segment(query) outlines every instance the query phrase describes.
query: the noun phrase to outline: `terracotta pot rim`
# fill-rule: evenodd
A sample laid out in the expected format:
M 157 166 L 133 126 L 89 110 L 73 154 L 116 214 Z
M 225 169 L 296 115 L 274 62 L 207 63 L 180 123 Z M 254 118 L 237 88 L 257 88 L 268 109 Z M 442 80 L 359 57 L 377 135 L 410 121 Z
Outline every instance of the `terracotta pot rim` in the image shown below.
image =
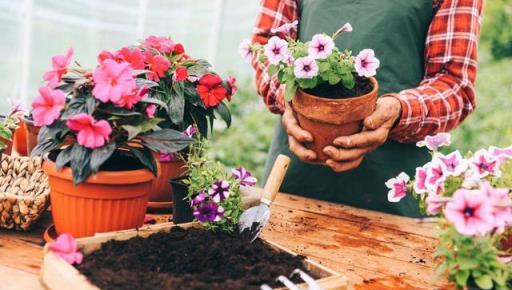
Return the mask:
M 302 94 L 319 102 L 326 102 L 330 103 L 334 102 L 338 102 L 342 103 L 348 100 L 355 100 L 364 99 L 369 97 L 377 92 L 379 88 L 377 80 L 373 77 L 369 77 L 371 78 L 368 78 L 373 87 L 371 91 L 363 95 L 353 97 L 337 99 L 333 99 L 320 97 L 310 94 L 299 88 L 296 90 L 300 90 Z
M 119 184 L 134 184 L 148 182 L 154 179 L 156 177 L 147 169 L 135 169 L 137 170 L 115 171 L 99 171 L 95 174 L 88 177 L 83 183 L 96 184 L 108 184 L 112 185 Z M 62 170 L 58 171 L 54 162 L 48 159 L 43 162 L 43 169 L 46 174 L 58 178 L 68 180 L 73 180 L 72 175 L 72 171 L 70 167 L 64 167 Z

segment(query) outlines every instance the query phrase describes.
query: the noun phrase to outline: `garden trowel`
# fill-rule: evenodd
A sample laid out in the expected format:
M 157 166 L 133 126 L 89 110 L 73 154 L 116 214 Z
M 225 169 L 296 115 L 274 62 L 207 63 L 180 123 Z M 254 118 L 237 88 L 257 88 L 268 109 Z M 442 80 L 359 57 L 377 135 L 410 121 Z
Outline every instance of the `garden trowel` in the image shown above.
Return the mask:
M 258 237 L 263 227 L 267 224 L 270 217 L 270 206 L 274 199 L 282 183 L 289 165 L 290 159 L 284 155 L 279 155 L 275 162 L 265 185 L 258 205 L 245 210 L 240 217 L 239 222 L 239 229 L 241 233 L 247 230 L 250 231 L 251 237 L 251 243 Z

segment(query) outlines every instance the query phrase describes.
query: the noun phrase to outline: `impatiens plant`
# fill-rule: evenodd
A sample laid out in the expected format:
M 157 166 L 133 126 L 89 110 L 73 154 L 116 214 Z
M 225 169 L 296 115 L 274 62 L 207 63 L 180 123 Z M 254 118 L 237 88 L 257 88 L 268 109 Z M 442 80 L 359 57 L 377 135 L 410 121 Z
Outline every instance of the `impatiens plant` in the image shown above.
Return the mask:
M 176 43 L 167 37 L 150 36 L 139 45 L 124 47 L 114 52 L 103 51 L 97 56 L 98 66 L 91 70 L 84 69 L 77 62 L 75 66 L 70 66 L 74 51 L 70 48 L 65 55 L 60 55 L 52 57 L 52 69 L 43 75 L 47 84 L 39 89 L 39 93 L 33 102 L 31 115 L 36 126 L 42 126 L 38 139 L 39 143 L 31 154 L 38 155 L 51 151 L 59 150 L 56 160 L 57 167 L 72 166 L 74 183 L 79 183 L 99 170 L 117 149 L 128 151 L 144 166 L 156 173 L 156 165 L 153 153 L 160 153 L 164 158 L 187 147 L 193 141 L 188 134 L 181 133 L 186 130 L 198 130 L 202 138 L 206 138 L 212 129 L 215 118 L 219 116 L 230 126 L 231 117 L 225 101 L 230 101 L 237 88 L 233 77 L 224 80 L 211 70 L 210 64 L 204 60 L 194 59 L 187 55 L 182 44 Z
M 252 44 L 250 40 L 244 40 L 239 47 L 239 54 L 248 62 L 257 61 L 270 64 L 267 71 L 270 77 L 276 75 L 279 82 L 286 85 L 284 96 L 287 101 L 291 100 L 297 88 L 306 89 L 311 89 L 324 84 L 333 86 L 340 85 L 351 91 L 358 84 L 369 84 L 368 78 L 375 75 L 380 63 L 372 49 L 363 49 L 355 58 L 349 50 L 341 51 L 336 47 L 334 42 L 342 33 L 353 31 L 351 26 L 348 22 L 331 36 L 322 33 L 314 35 L 311 41 L 303 42 L 293 37 L 297 30 L 297 21 L 291 23 L 287 23 L 276 29 L 270 30 L 273 35 L 264 46 L 258 43 Z
M 204 151 L 207 144 L 203 141 L 197 140 L 191 147 L 187 162 L 188 172 L 189 177 L 184 182 L 189 186 L 188 199 L 190 201 L 195 219 L 204 225 L 207 229 L 233 232 L 237 227 L 239 218 L 242 212 L 241 187 L 247 187 L 254 186 L 257 181 L 248 170 L 242 167 L 234 169 L 230 172 L 220 163 L 204 157 Z
M 502 246 L 512 238 L 510 231 L 512 224 L 512 147 L 504 148 L 492 147 L 463 155 L 457 150 L 446 155 L 438 151 L 440 147 L 450 144 L 450 134 L 441 133 L 416 143 L 420 147 L 426 147 L 432 151 L 432 161 L 416 169 L 415 179 L 411 181 L 408 175 L 402 172 L 395 178 L 390 179 L 386 184 L 389 189 L 388 198 L 389 202 L 398 202 L 410 193 L 418 200 L 421 211 L 425 214 L 437 217 L 440 234 L 440 242 L 436 255 L 439 261 L 438 275 L 448 274 L 449 279 L 461 289 L 474 284 L 482 289 L 509 289 L 512 278 L 512 250 Z

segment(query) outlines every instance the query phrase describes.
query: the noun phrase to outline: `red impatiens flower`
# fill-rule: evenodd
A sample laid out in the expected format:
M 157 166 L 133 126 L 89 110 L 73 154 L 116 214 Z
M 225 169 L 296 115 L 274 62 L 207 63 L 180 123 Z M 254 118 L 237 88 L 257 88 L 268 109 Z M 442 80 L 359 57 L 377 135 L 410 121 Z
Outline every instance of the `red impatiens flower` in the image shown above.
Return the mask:
M 169 68 L 171 64 L 167 58 L 161 55 L 153 55 L 153 53 L 149 50 L 145 51 L 145 60 L 148 65 L 150 71 L 152 72 L 147 74 L 147 78 L 154 81 L 159 81 L 160 78 L 163 77 Z
M 187 67 L 182 66 L 178 66 L 180 67 L 177 67 L 174 75 L 174 79 L 177 81 L 182 81 L 187 79 L 188 77 L 188 72 Z
M 129 63 L 133 69 L 140 70 L 144 69 L 145 67 L 144 59 L 144 55 L 142 51 L 138 48 L 133 48 L 123 47 L 116 53 L 116 57 L 121 60 Z
M 227 91 L 225 87 L 222 86 L 222 79 L 218 76 L 214 74 L 206 74 L 200 78 L 199 83 L 196 88 L 196 89 L 200 96 L 205 106 L 208 108 L 217 106 L 227 95 Z
M 146 47 L 154 48 L 160 52 L 165 53 L 169 53 L 173 51 L 175 46 L 174 42 L 169 38 L 167 37 L 150 35 L 148 38 L 146 38 L 143 44 Z
M 185 52 L 184 46 L 180 43 L 179 43 L 175 45 L 174 48 L 174 52 L 177 54 L 181 54 Z

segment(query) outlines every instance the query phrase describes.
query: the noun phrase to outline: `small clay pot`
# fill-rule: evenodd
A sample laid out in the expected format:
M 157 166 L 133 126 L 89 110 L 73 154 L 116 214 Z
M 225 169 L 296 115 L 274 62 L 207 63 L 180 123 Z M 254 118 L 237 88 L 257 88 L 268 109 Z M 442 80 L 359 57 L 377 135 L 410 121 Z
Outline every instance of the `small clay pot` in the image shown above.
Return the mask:
M 160 169 L 160 173 L 153 181 L 148 204 L 148 211 L 155 212 L 168 212 L 172 210 L 173 195 L 171 183 L 169 181 L 177 178 L 185 174 L 186 169 L 185 167 L 185 163 L 180 159 L 167 162 L 159 161 L 156 159 L 159 164 Z
M 40 129 L 41 128 L 34 125 L 34 121 L 29 117 L 25 117 L 23 120 L 25 123 L 27 129 L 26 148 L 27 154 L 29 157 L 33 149 L 37 146 L 38 142 L 38 136 Z
M 179 177 L 181 178 L 174 179 L 170 181 L 173 189 L 172 194 L 173 192 L 173 215 L 172 220 L 174 224 L 177 224 L 190 222 L 194 220 L 192 208 L 190 202 L 185 198 L 188 194 L 188 186 L 182 182 L 187 177 Z
M 24 121 L 20 119 L 18 128 L 15 130 L 13 138 L 13 150 L 19 154 L 21 156 L 27 156 L 27 129 Z
M 297 116 L 300 127 L 313 134 L 314 141 L 304 145 L 308 148 L 312 150 L 317 154 L 317 159 L 312 162 L 321 164 L 330 158 L 322 151 L 326 146 L 332 145 L 334 140 L 338 137 L 351 135 L 359 132 L 363 129 L 362 120 L 368 116 L 375 110 L 378 93 L 378 84 L 375 78 L 369 78 L 373 88 L 368 94 L 356 97 L 340 99 L 331 99 L 318 97 L 307 93 L 300 89 L 298 89 L 292 101 L 292 106 Z

